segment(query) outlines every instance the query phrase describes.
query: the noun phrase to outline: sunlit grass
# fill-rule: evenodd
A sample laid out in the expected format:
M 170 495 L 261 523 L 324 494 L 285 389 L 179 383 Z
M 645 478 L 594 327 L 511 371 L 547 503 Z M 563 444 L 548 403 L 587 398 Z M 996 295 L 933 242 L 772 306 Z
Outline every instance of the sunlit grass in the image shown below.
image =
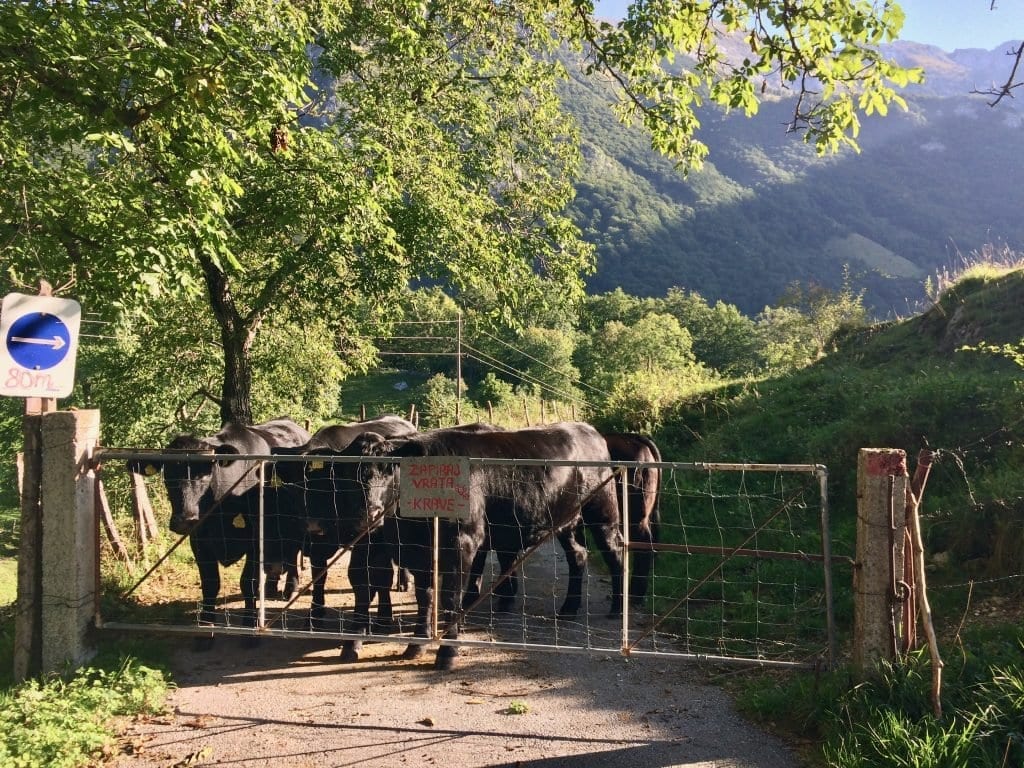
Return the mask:
M 9 605 L 15 602 L 17 594 L 17 561 L 13 558 L 0 558 L 0 606 Z

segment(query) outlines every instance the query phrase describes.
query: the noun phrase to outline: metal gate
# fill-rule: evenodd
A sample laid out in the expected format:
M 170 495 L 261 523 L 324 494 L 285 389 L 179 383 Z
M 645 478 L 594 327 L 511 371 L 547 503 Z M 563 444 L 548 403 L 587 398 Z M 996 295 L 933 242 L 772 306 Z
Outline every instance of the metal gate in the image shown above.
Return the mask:
M 102 627 L 213 636 L 217 634 L 407 644 L 481 645 L 526 650 L 660 656 L 694 661 L 812 668 L 834 665 L 835 650 L 826 468 L 820 465 L 614 462 L 610 467 L 625 479 L 641 467 L 661 470 L 657 542 L 631 542 L 629 525 L 622 529 L 624 581 L 627 585 L 639 557 L 654 551 L 653 574 L 643 601 L 630 601 L 626 589 L 620 606 L 610 604 L 610 575 L 601 560 L 591 556 L 584 583 L 582 608 L 573 617 L 557 615 L 568 584 L 566 558 L 552 535 L 525 550 L 515 564 L 517 591 L 511 602 L 502 592 L 508 582 L 491 554 L 483 565 L 480 599 L 458 616 L 462 630 L 458 639 L 443 639 L 435 610 L 430 613 L 428 637 L 414 637 L 417 610 L 413 592 L 392 592 L 393 615 L 354 632 L 353 592 L 347 576 L 354 541 L 338 548 L 326 578 L 327 615 L 314 631 L 309 621 L 310 572 L 303 567 L 298 595 L 290 599 L 271 596 L 266 578 L 259 579 L 254 617 L 243 612 L 236 577 L 239 565 L 224 569 L 214 622 L 199 623 L 198 586 L 187 540 L 164 533 L 160 544 L 128 567 L 103 550 L 104 591 L 98 622 Z M 119 466 L 144 458 L 169 458 L 156 453 L 105 449 L 99 453 L 108 489 L 115 486 Z M 282 457 L 236 456 L 231 459 L 252 462 L 264 485 L 275 482 L 271 462 Z M 283 460 L 315 462 L 354 462 L 362 459 L 307 456 Z M 128 519 L 128 493 L 112 504 L 121 519 Z M 469 458 L 470 469 L 509 462 Z M 276 510 L 267 510 L 260 495 L 259 529 Z M 146 482 L 155 500 L 164 492 L 155 478 Z M 629 517 L 628 495 L 621 492 L 624 521 Z M 423 547 L 424 541 L 399 542 L 399 546 Z M 185 460 L 209 463 L 210 457 L 192 456 Z M 257 557 L 264 553 L 263 538 L 258 538 Z M 438 563 L 437 535 L 431 560 Z

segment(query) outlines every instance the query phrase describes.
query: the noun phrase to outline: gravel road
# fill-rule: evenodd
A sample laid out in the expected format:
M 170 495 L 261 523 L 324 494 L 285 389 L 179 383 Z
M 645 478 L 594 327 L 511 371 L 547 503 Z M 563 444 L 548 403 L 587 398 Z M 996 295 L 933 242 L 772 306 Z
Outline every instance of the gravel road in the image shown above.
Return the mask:
M 402 659 L 403 644 L 367 643 L 358 663 L 340 664 L 337 639 L 264 637 L 255 648 L 238 636 L 220 636 L 211 651 L 196 651 L 188 637 L 178 642 L 170 662 L 178 688 L 170 697 L 168 714 L 130 722 L 112 768 L 178 768 L 215 765 L 242 768 L 453 766 L 460 768 L 519 766 L 523 768 L 669 768 L 792 768 L 801 764 L 797 754 L 735 713 L 727 693 L 705 682 L 708 677 L 692 663 L 659 657 L 510 650 L 491 647 L 463 649 L 453 672 L 435 672 L 432 649 L 416 662 Z

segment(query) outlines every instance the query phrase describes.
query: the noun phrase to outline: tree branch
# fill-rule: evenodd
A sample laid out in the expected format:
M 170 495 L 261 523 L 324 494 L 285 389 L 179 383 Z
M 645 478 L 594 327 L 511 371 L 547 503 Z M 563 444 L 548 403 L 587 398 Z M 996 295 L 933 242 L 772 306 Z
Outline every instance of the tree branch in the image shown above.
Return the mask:
M 1017 81 L 1017 74 L 1021 67 L 1024 56 L 1024 40 L 1016 48 L 1012 48 L 1005 54 L 1014 58 L 1008 78 L 1002 85 L 983 90 L 972 89 L 971 93 L 995 97 L 987 103 L 991 107 L 995 107 L 1005 98 L 1013 98 L 1012 90 L 1024 86 L 1024 81 Z

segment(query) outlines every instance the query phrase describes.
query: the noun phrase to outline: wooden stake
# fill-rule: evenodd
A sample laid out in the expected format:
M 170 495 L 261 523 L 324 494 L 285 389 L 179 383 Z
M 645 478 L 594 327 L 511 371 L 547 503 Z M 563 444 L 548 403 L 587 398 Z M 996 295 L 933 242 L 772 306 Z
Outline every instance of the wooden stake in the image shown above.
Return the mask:
M 144 547 L 159 534 L 143 475 L 136 472 L 129 472 L 131 488 L 133 513 L 136 525 L 137 536 L 140 547 Z
M 98 476 L 95 482 L 95 489 L 96 505 L 100 513 L 103 524 L 115 556 L 127 562 L 132 561 L 129 554 L 121 539 L 115 523 L 102 481 Z
M 926 579 L 923 544 L 919 513 L 920 502 L 934 456 L 930 450 L 921 450 L 918 456 L 918 462 L 912 484 L 907 493 L 907 523 L 910 530 L 913 549 L 912 558 L 914 563 L 917 598 L 921 621 L 928 641 L 932 665 L 932 694 L 933 714 L 937 719 L 942 717 L 941 696 L 941 677 L 944 664 L 941 658 L 926 590 Z

